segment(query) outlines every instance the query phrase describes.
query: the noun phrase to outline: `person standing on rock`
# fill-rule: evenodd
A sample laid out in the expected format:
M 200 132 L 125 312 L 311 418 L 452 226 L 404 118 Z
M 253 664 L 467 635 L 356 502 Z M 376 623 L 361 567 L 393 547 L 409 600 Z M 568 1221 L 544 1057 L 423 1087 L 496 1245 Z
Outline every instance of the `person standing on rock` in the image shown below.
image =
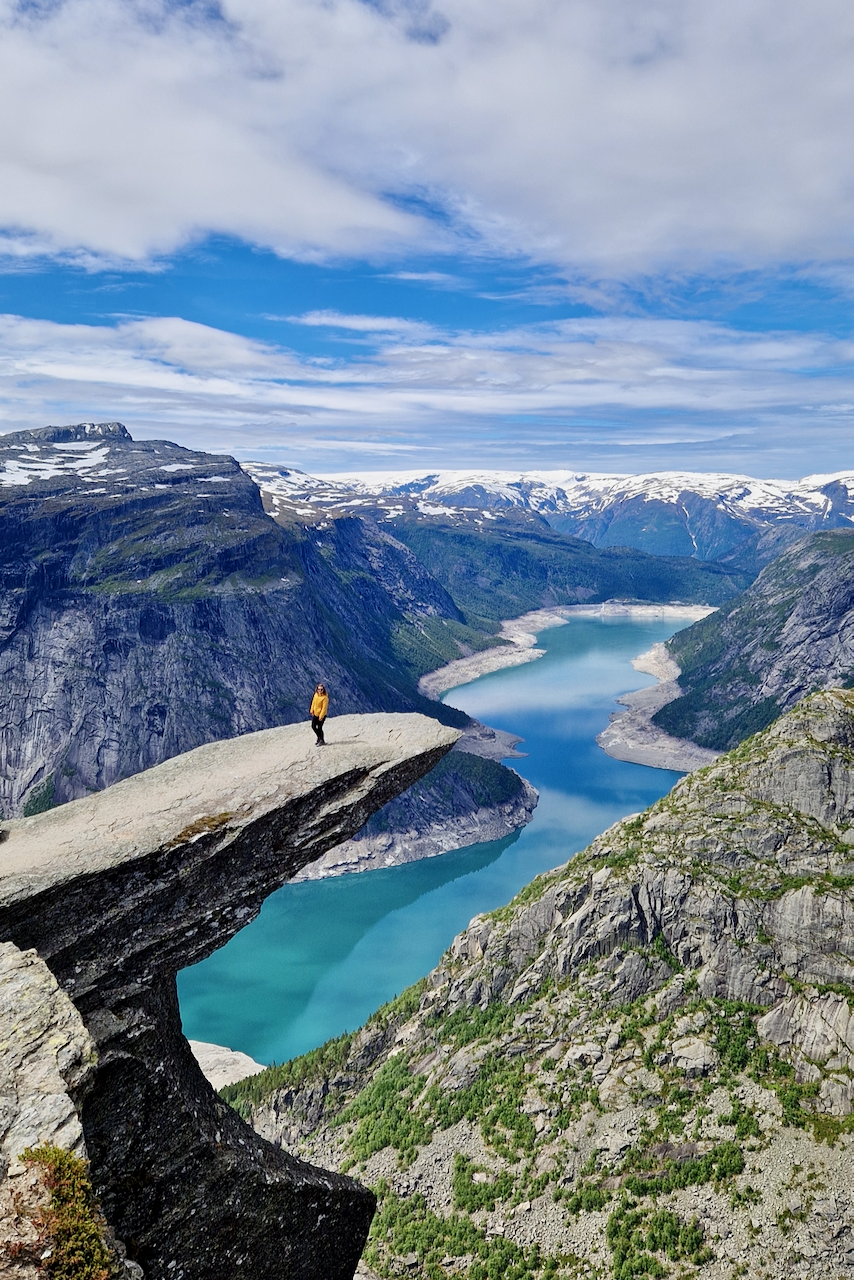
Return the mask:
M 315 689 L 310 708 L 311 724 L 316 736 L 316 746 L 325 745 L 323 727 L 328 711 L 329 697 L 324 685 L 319 683 Z

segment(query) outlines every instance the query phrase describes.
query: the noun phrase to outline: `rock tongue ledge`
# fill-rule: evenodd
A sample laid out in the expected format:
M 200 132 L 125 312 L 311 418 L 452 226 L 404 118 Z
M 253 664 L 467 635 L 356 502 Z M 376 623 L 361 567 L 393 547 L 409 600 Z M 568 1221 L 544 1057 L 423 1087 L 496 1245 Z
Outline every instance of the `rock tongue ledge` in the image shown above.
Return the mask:
M 0 1176 L 13 1165 L 22 1132 L 28 1142 L 53 1141 L 88 1152 L 95 1190 L 109 1224 L 151 1280 L 231 1280 L 235 1272 L 252 1280 L 350 1280 L 374 1212 L 373 1194 L 349 1179 L 305 1164 L 256 1136 L 209 1088 L 182 1034 L 175 985 L 175 972 L 214 951 L 257 913 L 266 896 L 312 859 L 353 834 L 373 812 L 430 770 L 460 735 L 422 715 L 352 715 L 329 722 L 325 751 L 315 751 L 309 726 L 288 726 L 202 747 L 92 796 L 32 818 L 7 823 L 0 855 L 0 975 L 0 1091 L 19 1101 L 0 1117 Z M 49 1086 L 31 1099 L 19 1085 L 33 1061 Z M 58 1020 L 56 1037 L 34 1014 L 46 1007 L 41 990 L 50 990 Z M 30 1051 L 12 1032 L 28 1008 L 36 1044 Z

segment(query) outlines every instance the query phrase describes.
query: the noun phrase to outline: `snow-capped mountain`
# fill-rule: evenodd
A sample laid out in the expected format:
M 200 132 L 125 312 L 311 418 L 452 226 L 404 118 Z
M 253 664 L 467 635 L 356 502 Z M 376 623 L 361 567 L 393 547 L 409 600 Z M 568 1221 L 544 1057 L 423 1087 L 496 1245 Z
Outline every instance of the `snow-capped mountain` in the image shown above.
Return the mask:
M 628 546 L 659 554 L 694 556 L 701 559 L 718 559 L 734 551 L 749 538 L 757 539 L 772 529 L 811 530 L 854 525 L 854 471 L 810 476 L 798 481 L 763 480 L 741 475 L 681 472 L 615 475 L 562 471 L 453 471 L 350 474 L 319 477 L 258 462 L 243 465 L 263 491 L 272 513 L 287 508 L 298 517 L 325 511 L 373 514 L 391 518 L 405 514 L 486 520 L 507 512 L 528 512 L 557 529 L 601 546 Z

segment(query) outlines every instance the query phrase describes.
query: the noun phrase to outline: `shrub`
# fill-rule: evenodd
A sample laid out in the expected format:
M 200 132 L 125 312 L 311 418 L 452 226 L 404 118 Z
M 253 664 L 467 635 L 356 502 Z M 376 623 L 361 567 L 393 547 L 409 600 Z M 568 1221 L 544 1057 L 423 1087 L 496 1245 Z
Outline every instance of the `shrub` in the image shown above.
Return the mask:
M 27 1149 L 21 1157 L 26 1163 L 40 1166 L 46 1186 L 50 1193 L 50 1204 L 42 1215 L 52 1251 L 47 1261 L 47 1272 L 52 1280 L 106 1280 L 115 1275 L 116 1268 L 104 1240 L 102 1220 L 98 1211 L 85 1161 L 70 1152 L 46 1144 L 34 1149 Z

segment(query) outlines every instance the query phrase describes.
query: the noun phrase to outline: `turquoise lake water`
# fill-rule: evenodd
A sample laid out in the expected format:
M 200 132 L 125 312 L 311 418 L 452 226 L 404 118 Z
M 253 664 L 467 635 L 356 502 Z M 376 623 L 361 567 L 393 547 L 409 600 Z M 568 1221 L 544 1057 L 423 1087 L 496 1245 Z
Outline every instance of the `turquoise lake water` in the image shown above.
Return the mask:
M 185 1035 L 242 1051 L 264 1064 L 284 1061 L 362 1024 L 375 1009 L 434 967 L 444 950 L 475 914 L 502 906 L 538 873 L 563 863 L 619 818 L 645 808 L 671 788 L 680 774 L 612 760 L 596 745 L 595 737 L 607 723 L 616 695 L 653 682 L 631 667 L 631 658 L 679 630 L 679 622 L 578 618 L 540 634 L 543 659 L 488 675 L 450 692 L 444 700 L 485 722 L 521 735 L 527 758 L 509 762 L 541 792 L 533 821 L 516 835 L 407 865 L 283 887 L 266 901 L 258 918 L 207 960 L 179 974 L 178 989 Z

